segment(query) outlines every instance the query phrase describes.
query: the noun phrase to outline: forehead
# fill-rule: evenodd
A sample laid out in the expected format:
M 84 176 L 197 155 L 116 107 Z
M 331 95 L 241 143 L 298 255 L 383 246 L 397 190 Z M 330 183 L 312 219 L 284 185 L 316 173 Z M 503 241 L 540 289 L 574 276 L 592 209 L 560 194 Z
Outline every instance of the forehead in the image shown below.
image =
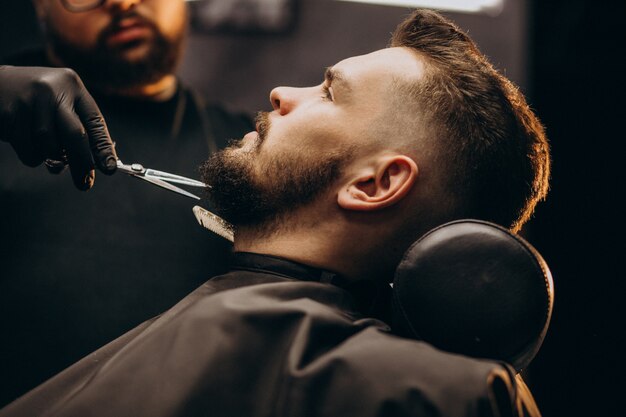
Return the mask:
M 336 72 L 342 80 L 351 85 L 361 86 L 365 86 L 369 89 L 378 87 L 383 89 L 389 84 L 398 79 L 411 81 L 420 79 L 424 72 L 424 64 L 417 53 L 408 48 L 402 47 L 395 47 L 380 50 L 364 55 L 348 58 L 341 61 L 332 67 L 332 71 Z

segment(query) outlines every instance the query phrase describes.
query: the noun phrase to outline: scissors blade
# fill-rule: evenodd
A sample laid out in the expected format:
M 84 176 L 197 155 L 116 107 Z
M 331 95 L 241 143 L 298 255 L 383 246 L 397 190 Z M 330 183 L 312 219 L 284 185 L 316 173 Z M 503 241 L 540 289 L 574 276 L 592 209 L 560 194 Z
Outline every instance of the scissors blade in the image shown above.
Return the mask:
M 180 188 L 170 184 L 163 180 L 157 178 L 141 175 L 129 174 L 136 178 L 141 179 L 158 186 L 173 192 L 195 199 L 199 200 L 201 198 Z
M 159 179 L 172 183 L 175 183 L 189 186 L 206 188 L 210 188 L 210 186 L 202 182 L 178 175 L 170 173 L 152 169 L 146 169 L 144 176 Z

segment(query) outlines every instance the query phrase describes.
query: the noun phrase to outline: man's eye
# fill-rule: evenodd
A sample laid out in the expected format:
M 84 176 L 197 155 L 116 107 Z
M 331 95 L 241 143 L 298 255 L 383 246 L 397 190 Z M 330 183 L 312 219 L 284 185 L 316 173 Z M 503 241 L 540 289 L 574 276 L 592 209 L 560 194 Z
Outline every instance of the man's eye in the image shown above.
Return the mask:
M 333 101 L 332 93 L 331 92 L 330 87 L 324 84 L 322 86 L 322 92 L 325 94 L 321 97 L 326 100 Z

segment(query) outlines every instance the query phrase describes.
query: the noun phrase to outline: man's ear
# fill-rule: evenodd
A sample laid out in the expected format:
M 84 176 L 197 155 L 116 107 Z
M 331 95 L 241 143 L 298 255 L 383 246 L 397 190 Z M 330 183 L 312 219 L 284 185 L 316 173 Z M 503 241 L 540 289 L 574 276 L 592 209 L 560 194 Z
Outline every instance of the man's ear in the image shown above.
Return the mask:
M 367 166 L 361 170 L 342 187 L 338 194 L 338 205 L 346 210 L 369 211 L 378 210 L 392 205 L 402 200 L 412 188 L 418 175 L 418 168 L 416 162 L 408 156 L 402 155 L 394 155 L 381 158 L 376 165 Z

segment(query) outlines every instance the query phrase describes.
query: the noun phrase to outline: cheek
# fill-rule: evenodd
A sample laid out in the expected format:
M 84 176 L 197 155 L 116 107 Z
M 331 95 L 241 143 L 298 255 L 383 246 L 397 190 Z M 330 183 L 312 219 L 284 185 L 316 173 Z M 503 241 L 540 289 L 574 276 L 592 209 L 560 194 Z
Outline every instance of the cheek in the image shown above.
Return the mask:
M 340 112 L 329 110 L 320 106 L 311 106 L 313 107 L 299 109 L 283 117 L 277 117 L 271 123 L 267 142 L 276 143 L 284 148 L 292 148 L 296 151 L 300 150 L 304 150 L 308 147 L 319 148 L 331 148 L 344 138 L 348 136 L 349 132 L 345 123 L 347 118 Z
M 320 123 L 307 125 L 301 124 L 294 126 L 287 126 L 283 125 L 273 130 L 261 146 L 258 154 L 259 162 L 263 165 L 278 154 L 287 159 L 296 158 L 309 158 L 312 160 L 317 160 L 327 155 L 342 151 L 343 142 L 343 138 L 336 129 L 331 126 Z
M 72 44 L 82 48 L 89 48 L 95 45 L 100 33 L 111 21 L 110 17 L 99 9 L 83 13 L 73 13 L 66 10 L 61 5 L 58 1 L 58 6 L 49 8 L 46 24 L 53 26 L 56 30 L 64 39 Z
M 66 41 L 83 49 L 88 49 L 95 46 L 99 33 L 109 24 L 110 19 L 107 15 L 96 10 L 91 12 L 79 13 L 72 13 L 60 8 L 55 8 L 50 11 L 47 20 L 47 24 L 52 25 L 56 30 Z
M 183 32 L 185 28 L 187 16 L 187 11 L 185 3 L 183 0 L 155 0 L 144 4 L 153 6 L 153 11 L 154 21 L 161 31 L 167 38 L 174 39 L 178 37 Z

